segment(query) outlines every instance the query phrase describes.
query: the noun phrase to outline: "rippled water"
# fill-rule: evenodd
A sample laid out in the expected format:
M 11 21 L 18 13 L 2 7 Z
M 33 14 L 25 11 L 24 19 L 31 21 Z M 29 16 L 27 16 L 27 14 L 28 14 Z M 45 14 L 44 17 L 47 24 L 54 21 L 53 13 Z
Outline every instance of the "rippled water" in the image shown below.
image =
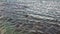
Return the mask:
M 1 25 L 0 26 L 1 28 L 0 29 L 2 29 L 2 32 L 5 32 L 5 29 L 7 33 L 5 33 L 6 34 L 10 33 L 10 34 L 20 34 L 21 31 L 20 31 L 20 28 L 22 31 L 27 31 L 27 34 L 29 34 L 30 32 L 35 32 L 36 31 L 36 28 L 38 33 L 37 34 L 43 33 L 42 34 L 59 34 L 60 31 L 60 12 L 59 11 L 60 11 L 60 1 L 47 1 L 47 0 L 46 1 L 45 0 L 43 1 L 43 0 L 30 0 L 29 2 L 28 0 L 25 1 L 25 0 L 17 0 L 17 1 L 16 0 L 8 0 L 4 2 L 0 2 L 0 15 L 2 15 L 0 21 L 1 21 Z M 16 31 L 19 31 L 19 32 L 16 32 Z M 26 32 L 24 33 L 25 34 Z M 2 27 L 4 27 L 2 28 Z M 5 28 L 3 29 L 3 28 Z M 10 31 L 10 30 L 12 30 Z M 39 32 L 41 32 L 39 33 Z M 39 27 L 39 28 L 38 27 Z M 25 29 L 25 30 L 24 30 Z M 16 33 L 15 32 L 16 32 Z M 1 33 L 2 34 L 2 33 Z M 4 33 L 3 34 L 4 34 Z

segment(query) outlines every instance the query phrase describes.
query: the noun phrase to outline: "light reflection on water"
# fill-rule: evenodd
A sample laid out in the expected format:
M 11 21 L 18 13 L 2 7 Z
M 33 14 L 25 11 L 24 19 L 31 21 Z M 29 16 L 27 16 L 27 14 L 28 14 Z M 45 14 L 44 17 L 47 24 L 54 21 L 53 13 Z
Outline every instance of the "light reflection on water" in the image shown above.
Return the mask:
M 59 5 L 57 5 L 57 3 L 59 4 L 59 2 L 54 1 L 54 3 L 52 1 L 46 2 L 46 1 L 39 1 L 38 3 L 37 0 L 30 0 L 30 1 L 27 1 L 27 0 L 5 0 L 7 2 L 7 5 L 6 5 L 4 10 L 6 10 L 4 11 L 6 13 L 3 13 L 3 15 L 7 16 L 12 17 L 12 12 L 15 13 L 15 15 L 19 14 L 20 15 L 20 14 L 23 14 L 23 12 L 25 12 L 25 14 L 31 14 L 31 15 L 35 15 L 33 17 L 37 15 L 42 17 L 45 16 L 44 18 L 41 18 L 44 19 L 44 18 L 48 19 L 48 17 L 50 17 L 49 19 L 51 18 L 52 19 L 54 20 L 54 19 L 60 20 L 59 18 L 60 18 L 59 14 L 60 14 L 59 12 L 60 10 L 57 9 L 60 9 L 58 8 L 59 7 Z M 28 7 L 28 8 L 24 8 L 24 6 Z M 19 12 L 19 11 L 22 11 L 22 12 Z M 49 4 L 48 6 L 47 4 Z M 17 10 L 18 12 L 16 12 Z M 16 17 L 18 17 L 17 15 Z M 35 17 L 36 19 L 37 17 Z M 51 5 L 51 4 L 53 4 Z M 21 5 L 23 5 L 21 6 Z M 53 6 L 53 5 L 55 5 Z M 50 7 L 50 6 L 52 6 Z M 21 7 L 19 8 L 19 7 Z M 11 12 L 9 13 L 9 12 Z M 19 14 L 19 13 L 21 13 Z M 3 0 L 2 0 L 3 1 Z M 51 2 L 51 3 L 50 2 Z M 53 8 L 52 8 L 53 7 Z M 55 8 L 56 8 L 56 9 Z M 23 10 L 23 11 L 22 11 Z M 5 11 L 6 11 L 6 12 Z

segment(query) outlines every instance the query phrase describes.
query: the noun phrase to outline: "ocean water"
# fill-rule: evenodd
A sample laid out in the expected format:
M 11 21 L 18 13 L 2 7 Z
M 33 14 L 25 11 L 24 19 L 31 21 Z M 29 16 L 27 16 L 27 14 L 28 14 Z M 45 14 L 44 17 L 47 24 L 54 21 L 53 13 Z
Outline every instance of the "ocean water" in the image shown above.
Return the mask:
M 1 23 L 0 28 L 0 33 L 3 34 L 60 34 L 59 31 L 60 33 L 60 1 L 58 0 L 1 0 L 0 5 L 0 23 L 1 21 L 0 25 Z

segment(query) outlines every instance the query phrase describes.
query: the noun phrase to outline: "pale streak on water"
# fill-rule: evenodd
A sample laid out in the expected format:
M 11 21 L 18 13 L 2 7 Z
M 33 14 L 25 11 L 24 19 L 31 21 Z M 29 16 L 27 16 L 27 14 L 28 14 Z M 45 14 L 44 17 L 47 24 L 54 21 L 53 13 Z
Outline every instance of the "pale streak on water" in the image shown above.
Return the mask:
M 19 1 L 15 1 L 15 0 L 12 1 L 10 0 L 10 1 L 8 1 L 5 4 L 3 4 L 4 6 L 3 6 L 3 9 L 2 8 L 0 10 L 2 9 L 3 11 L 0 12 L 1 15 L 3 15 L 4 17 L 12 18 L 14 20 L 20 21 L 24 23 L 29 23 L 29 24 L 32 23 L 30 21 L 41 22 L 42 24 L 44 24 L 44 27 L 46 27 L 46 29 L 45 29 L 43 27 L 42 32 L 49 32 L 49 34 L 56 34 L 56 31 L 58 32 L 58 31 L 60 31 L 60 29 L 57 29 L 60 28 L 60 12 L 59 11 L 60 11 L 60 1 L 43 1 L 41 0 L 39 1 L 39 0 L 30 0 L 30 1 L 28 0 L 25 1 L 25 0 L 19 0 Z M 27 18 L 25 17 L 25 15 L 28 15 L 29 17 Z M 56 26 L 54 26 L 56 24 L 59 25 L 59 27 Z M 28 22 L 26 22 L 25 20 L 28 20 Z M 48 25 L 51 25 L 49 28 Z M 25 22 L 23 22 L 24 20 Z M 54 31 L 55 28 L 55 31 Z M 52 24 L 52 25 L 51 24 Z M 53 31 L 52 31 L 53 30 Z M 54 32 L 53 31 L 54 31 Z

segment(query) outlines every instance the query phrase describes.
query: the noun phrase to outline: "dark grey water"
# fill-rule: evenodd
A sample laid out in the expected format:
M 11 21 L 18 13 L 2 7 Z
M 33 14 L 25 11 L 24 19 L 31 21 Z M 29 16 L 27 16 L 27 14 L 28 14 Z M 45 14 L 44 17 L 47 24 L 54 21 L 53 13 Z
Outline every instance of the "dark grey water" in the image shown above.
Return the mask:
M 39 27 L 43 27 L 36 30 L 39 30 L 37 31 L 42 33 L 46 34 L 44 33 L 53 34 L 58 34 L 56 33 L 60 31 L 60 11 L 59 13 L 60 9 L 60 1 L 47 1 L 43 0 L 45 1 L 41 0 L 29 0 L 31 1 L 25 0 L 27 1 L 23 0 L 16 0 L 18 1 L 12 0 L 8 0 L 8 1 L 4 3 L 3 2 L 1 6 L 0 4 L 0 8 L 1 7 L 4 7 L 0 9 L 1 10 L 0 14 L 4 17 L 9 19 L 5 20 L 8 22 L 11 22 L 13 24 L 14 23 L 15 25 L 18 21 L 19 22 L 27 24 L 31 24 L 29 26 L 25 26 L 28 27 L 32 26 L 30 27 L 32 28 L 28 29 L 29 33 L 31 29 L 31 33 L 33 31 L 34 33 L 35 29 L 34 31 L 35 28 L 32 27 L 33 25 L 32 24 L 37 23 L 39 22 L 40 24 L 39 23 L 40 26 Z M 35 27 L 37 28 L 39 26 Z M 2 5 L 3 5 L 4 6 L 2 6 Z M 41 26 L 41 25 L 42 25 L 43 26 Z

